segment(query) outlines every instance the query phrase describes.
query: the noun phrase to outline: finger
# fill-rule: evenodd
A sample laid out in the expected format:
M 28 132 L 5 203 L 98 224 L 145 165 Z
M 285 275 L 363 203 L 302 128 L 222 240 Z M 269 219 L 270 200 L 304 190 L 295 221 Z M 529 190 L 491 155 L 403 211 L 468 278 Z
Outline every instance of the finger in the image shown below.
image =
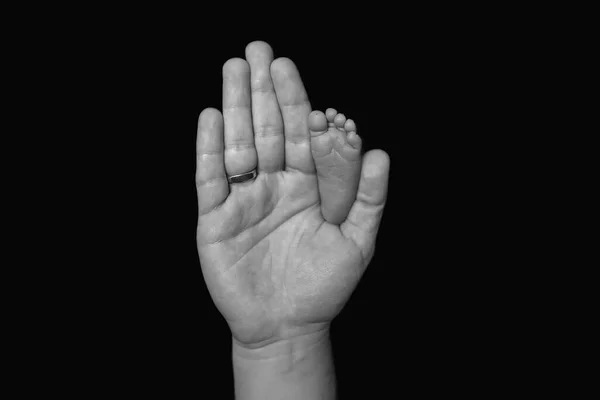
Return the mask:
M 234 175 L 248 172 L 257 167 L 257 156 L 254 144 L 251 111 L 250 82 L 249 84 L 250 73 L 249 66 L 245 60 L 238 58 L 227 60 L 223 67 L 223 107 L 225 150 L 225 167 L 228 175 Z
M 273 60 L 273 51 L 267 43 L 260 41 L 256 41 L 249 44 L 246 48 L 246 58 L 250 66 L 250 81 L 252 104 L 252 116 L 254 131 L 254 138 L 258 161 L 259 172 L 275 172 L 283 169 L 285 157 L 285 153 L 283 129 L 283 122 L 271 76 L 270 66 Z
M 213 209 L 220 204 L 227 198 L 229 191 L 228 183 L 226 177 L 224 162 L 223 125 L 223 119 L 221 113 L 217 110 L 213 108 L 207 108 L 201 112 L 199 119 L 198 125 L 196 157 L 196 183 L 199 206 L 199 214 L 202 215 Z
M 306 173 L 314 173 L 315 168 L 310 149 L 310 136 L 308 128 L 308 115 L 312 112 L 308 97 L 295 64 L 289 58 L 279 58 L 271 64 L 271 71 L 284 125 L 285 147 L 285 169 L 294 169 Z
M 353 240 L 361 250 L 363 257 L 368 263 L 373 255 L 376 237 L 386 201 L 389 175 L 390 159 L 386 152 L 379 150 L 371 150 L 364 155 L 360 181 L 356 198 L 347 218 L 340 227 L 344 236 Z

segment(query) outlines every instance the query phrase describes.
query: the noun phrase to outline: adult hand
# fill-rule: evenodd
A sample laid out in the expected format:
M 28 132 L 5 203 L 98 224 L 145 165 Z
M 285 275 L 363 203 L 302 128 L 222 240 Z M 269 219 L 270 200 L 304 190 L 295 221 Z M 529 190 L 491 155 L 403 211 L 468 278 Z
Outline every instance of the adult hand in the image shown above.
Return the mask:
M 230 327 L 235 343 L 250 350 L 327 330 L 331 321 L 341 311 L 373 256 L 376 235 L 385 204 L 389 171 L 389 157 L 381 149 L 364 153 L 356 198 L 345 220 L 339 226 L 326 222 L 321 213 L 318 182 L 307 123 L 311 107 L 297 68 L 291 60 L 282 57 L 273 61 L 273 51 L 265 42 L 253 42 L 246 47 L 246 59 L 232 58 L 223 65 L 223 113 L 211 108 L 203 110 L 199 118 L 196 179 L 199 207 L 197 241 L 202 271 L 212 298 Z M 258 172 L 256 179 L 242 183 L 228 183 L 227 176 L 248 172 L 256 168 Z

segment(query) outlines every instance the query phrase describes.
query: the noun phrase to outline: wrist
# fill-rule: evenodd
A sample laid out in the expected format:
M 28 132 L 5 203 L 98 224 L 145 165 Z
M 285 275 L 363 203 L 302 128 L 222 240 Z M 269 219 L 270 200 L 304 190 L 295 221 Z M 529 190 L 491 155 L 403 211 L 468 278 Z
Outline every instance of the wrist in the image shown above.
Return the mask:
M 259 347 L 255 346 L 249 347 L 233 339 L 233 347 L 232 352 L 236 398 L 240 400 L 251 399 L 277 399 L 281 398 L 292 399 L 335 399 L 335 378 L 328 327 L 316 331 L 272 342 Z
M 253 361 L 262 360 L 272 360 L 287 357 L 294 354 L 299 354 L 310 351 L 313 348 L 320 345 L 329 340 L 329 323 L 313 328 L 309 330 L 305 329 L 295 332 L 291 332 L 284 338 L 266 340 L 261 342 L 249 343 L 243 343 L 232 336 L 232 343 L 233 357 L 243 360 Z

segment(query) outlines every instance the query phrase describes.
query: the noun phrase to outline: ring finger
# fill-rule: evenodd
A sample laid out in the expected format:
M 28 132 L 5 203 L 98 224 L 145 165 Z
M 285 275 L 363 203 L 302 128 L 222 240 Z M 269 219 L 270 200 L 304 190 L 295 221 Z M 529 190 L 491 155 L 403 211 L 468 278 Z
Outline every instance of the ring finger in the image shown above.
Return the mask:
M 252 126 L 250 80 L 250 69 L 248 63 L 239 57 L 227 61 L 223 67 L 223 107 L 224 129 L 224 161 L 227 175 L 231 176 L 248 172 L 257 167 L 257 157 Z

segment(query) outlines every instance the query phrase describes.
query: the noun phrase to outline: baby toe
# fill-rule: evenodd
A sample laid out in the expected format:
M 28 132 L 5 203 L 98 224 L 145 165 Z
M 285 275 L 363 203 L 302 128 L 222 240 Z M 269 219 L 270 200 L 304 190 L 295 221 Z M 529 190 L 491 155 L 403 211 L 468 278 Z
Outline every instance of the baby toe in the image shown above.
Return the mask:
M 334 122 L 334 119 L 338 113 L 337 112 L 336 110 L 332 108 L 328 108 L 326 111 L 326 116 L 328 121 L 332 123 Z
M 340 113 L 336 115 L 334 119 L 334 124 L 335 122 L 336 127 L 343 129 L 346 119 L 345 115 L 341 113 Z
M 313 111 L 309 114 L 308 123 L 308 127 L 312 134 L 318 134 L 322 133 L 326 130 L 328 126 L 326 116 L 323 112 L 319 111 Z
M 350 145 L 355 149 L 360 149 L 362 144 L 362 141 L 359 135 L 354 131 L 350 131 L 347 135 L 347 140 Z
M 347 119 L 344 125 L 344 129 L 348 132 L 354 131 L 355 132 L 357 130 L 354 121 L 351 119 Z

